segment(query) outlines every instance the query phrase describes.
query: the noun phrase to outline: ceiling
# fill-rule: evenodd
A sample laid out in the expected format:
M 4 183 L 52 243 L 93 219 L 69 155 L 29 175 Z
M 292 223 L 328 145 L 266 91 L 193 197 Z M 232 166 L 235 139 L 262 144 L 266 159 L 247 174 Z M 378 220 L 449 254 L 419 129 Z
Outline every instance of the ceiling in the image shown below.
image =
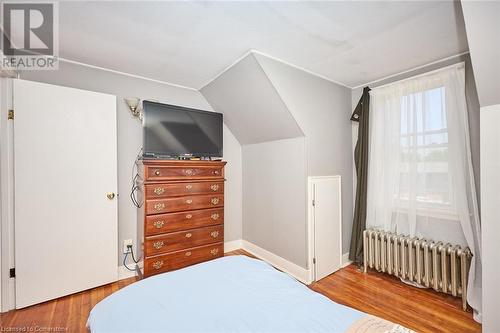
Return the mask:
M 77 2 L 60 2 L 60 57 L 71 60 L 199 89 L 250 50 L 254 49 L 350 87 L 354 87 L 364 83 L 467 51 L 468 49 L 460 3 L 455 1 L 351 2 L 157 2 L 134 1 Z

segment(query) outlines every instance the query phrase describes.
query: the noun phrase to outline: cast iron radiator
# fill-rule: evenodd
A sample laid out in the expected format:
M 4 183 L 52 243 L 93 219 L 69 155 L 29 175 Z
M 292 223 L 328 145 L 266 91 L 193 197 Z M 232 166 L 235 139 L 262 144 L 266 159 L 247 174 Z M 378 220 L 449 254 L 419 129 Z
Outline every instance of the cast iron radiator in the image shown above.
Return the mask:
M 364 273 L 370 268 L 428 287 L 432 287 L 435 291 L 446 293 L 462 299 L 463 310 L 466 310 L 466 303 L 468 275 L 472 255 L 470 249 L 456 245 L 411 237 L 383 231 L 373 230 L 365 230 L 363 234 L 364 254 Z

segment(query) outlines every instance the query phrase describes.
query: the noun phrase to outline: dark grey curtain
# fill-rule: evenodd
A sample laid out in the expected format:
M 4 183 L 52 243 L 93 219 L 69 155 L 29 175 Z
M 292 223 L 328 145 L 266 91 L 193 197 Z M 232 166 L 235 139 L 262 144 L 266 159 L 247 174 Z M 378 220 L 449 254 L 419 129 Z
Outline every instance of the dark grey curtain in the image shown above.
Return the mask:
M 354 262 L 360 264 L 363 262 L 363 232 L 366 228 L 367 191 L 368 159 L 368 152 L 369 118 L 370 88 L 364 87 L 362 96 L 355 109 L 351 118 L 354 121 L 359 121 L 358 134 L 358 138 L 355 149 L 354 154 L 355 165 L 357 177 L 357 183 L 355 201 L 355 206 L 350 246 L 349 259 Z

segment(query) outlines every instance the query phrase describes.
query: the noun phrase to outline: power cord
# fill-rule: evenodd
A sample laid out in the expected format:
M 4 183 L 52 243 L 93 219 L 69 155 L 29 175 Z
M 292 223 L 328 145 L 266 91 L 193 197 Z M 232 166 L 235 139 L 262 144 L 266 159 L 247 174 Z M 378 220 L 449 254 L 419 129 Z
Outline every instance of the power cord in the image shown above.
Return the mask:
M 143 200 L 139 201 L 137 197 L 139 191 L 140 192 L 141 191 L 141 187 L 138 183 L 139 176 L 138 169 L 138 165 L 141 155 L 143 148 L 142 150 L 142 146 L 137 156 L 136 157 L 132 170 L 132 188 L 130 193 L 130 197 L 134 205 L 138 208 L 142 207 L 143 203 Z
M 126 253 L 125 254 L 123 261 L 123 265 L 127 270 L 131 271 L 135 271 L 135 269 L 132 269 L 127 266 L 126 261 L 127 258 L 129 253 L 131 254 L 132 259 L 135 264 L 137 264 L 139 261 L 135 259 L 133 251 L 133 249 L 132 245 L 127 245 L 127 248 L 128 252 Z

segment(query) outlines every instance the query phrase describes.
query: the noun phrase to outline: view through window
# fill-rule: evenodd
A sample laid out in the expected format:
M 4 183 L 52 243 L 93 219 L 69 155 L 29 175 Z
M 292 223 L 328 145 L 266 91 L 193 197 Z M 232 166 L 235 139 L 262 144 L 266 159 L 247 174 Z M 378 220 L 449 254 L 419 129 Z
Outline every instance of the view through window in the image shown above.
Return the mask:
M 445 87 L 440 87 L 400 97 L 401 103 L 400 174 L 399 199 L 404 201 L 409 200 L 416 200 L 420 207 L 431 208 L 443 210 L 450 210 L 452 205 L 452 197 L 450 191 L 449 163 L 448 154 L 448 136 L 445 99 Z

